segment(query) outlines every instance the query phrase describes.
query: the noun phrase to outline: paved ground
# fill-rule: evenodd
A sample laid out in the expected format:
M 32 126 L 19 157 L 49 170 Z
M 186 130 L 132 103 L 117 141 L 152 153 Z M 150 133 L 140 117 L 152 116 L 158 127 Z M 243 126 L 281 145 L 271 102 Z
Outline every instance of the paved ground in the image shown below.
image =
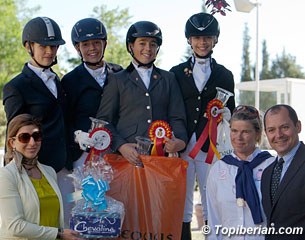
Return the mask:
M 195 231 L 196 230 L 192 231 L 192 240 L 204 240 L 205 238 L 201 232 L 197 230 Z
M 192 230 L 192 240 L 204 240 L 205 238 L 201 231 L 202 230 L 198 228 L 198 223 L 197 218 L 195 212 L 195 207 L 193 213 L 193 218 L 191 226 Z M 194 194 L 194 204 L 199 203 L 200 201 L 200 195 L 199 191 L 195 191 Z

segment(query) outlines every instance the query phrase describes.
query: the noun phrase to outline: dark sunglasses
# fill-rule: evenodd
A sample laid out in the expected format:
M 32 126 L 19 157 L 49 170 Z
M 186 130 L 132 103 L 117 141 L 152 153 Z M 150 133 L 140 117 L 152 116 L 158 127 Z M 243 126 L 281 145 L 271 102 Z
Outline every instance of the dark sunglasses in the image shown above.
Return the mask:
M 259 114 L 258 110 L 254 107 L 247 105 L 241 105 L 237 106 L 233 111 L 233 115 L 234 113 L 238 113 L 240 112 L 245 113 L 250 117 L 259 118 Z
M 17 138 L 19 142 L 24 143 L 29 143 L 31 138 L 33 138 L 35 142 L 41 142 L 42 140 L 42 133 L 40 131 L 36 131 L 36 132 L 31 133 L 33 134 L 27 133 L 22 133 L 16 136 L 16 138 Z

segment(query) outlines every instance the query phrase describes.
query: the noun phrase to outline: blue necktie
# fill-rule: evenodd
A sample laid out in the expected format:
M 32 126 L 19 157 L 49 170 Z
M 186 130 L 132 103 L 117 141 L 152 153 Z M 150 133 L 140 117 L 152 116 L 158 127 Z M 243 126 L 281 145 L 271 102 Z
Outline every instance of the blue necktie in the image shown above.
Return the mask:
M 274 199 L 280 182 L 282 170 L 284 161 L 283 158 L 280 158 L 276 163 L 273 170 L 271 182 L 271 198 L 272 206 L 274 203 Z

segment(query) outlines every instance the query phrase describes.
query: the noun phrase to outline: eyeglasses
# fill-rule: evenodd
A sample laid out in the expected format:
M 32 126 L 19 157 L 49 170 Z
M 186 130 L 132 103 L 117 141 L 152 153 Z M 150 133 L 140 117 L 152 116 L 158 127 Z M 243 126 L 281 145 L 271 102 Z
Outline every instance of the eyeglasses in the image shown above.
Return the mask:
M 247 117 L 254 118 L 259 118 L 259 114 L 258 110 L 254 107 L 247 105 L 241 105 L 237 106 L 233 111 L 233 114 L 239 113 L 240 112 L 245 113 L 249 116 Z
M 36 132 L 31 133 L 33 134 L 27 133 L 22 133 L 16 136 L 16 138 L 17 138 L 19 142 L 24 143 L 29 143 L 31 138 L 33 138 L 35 142 L 41 142 L 42 140 L 42 135 L 40 131 L 36 131 Z

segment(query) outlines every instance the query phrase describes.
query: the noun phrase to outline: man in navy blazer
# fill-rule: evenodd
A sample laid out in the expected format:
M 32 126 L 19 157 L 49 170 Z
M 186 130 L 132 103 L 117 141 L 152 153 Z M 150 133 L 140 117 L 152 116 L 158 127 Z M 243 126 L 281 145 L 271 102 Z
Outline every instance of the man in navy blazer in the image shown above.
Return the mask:
M 294 109 L 288 105 L 280 104 L 272 107 L 267 110 L 264 119 L 265 131 L 269 142 L 271 146 L 277 153 L 276 160 L 269 167 L 264 170 L 262 177 L 261 189 L 262 193 L 262 203 L 267 219 L 267 226 L 271 228 L 265 239 L 272 240 L 274 239 L 279 240 L 300 240 L 305 238 L 304 234 L 305 222 L 305 157 L 305 147 L 303 143 L 299 141 L 299 134 L 301 130 L 301 124 Z M 277 161 L 282 157 L 284 161 L 280 178 L 280 182 L 276 190 L 272 202 L 271 197 L 271 185 L 273 182 L 273 174 Z M 292 234 L 290 230 L 296 231 Z

